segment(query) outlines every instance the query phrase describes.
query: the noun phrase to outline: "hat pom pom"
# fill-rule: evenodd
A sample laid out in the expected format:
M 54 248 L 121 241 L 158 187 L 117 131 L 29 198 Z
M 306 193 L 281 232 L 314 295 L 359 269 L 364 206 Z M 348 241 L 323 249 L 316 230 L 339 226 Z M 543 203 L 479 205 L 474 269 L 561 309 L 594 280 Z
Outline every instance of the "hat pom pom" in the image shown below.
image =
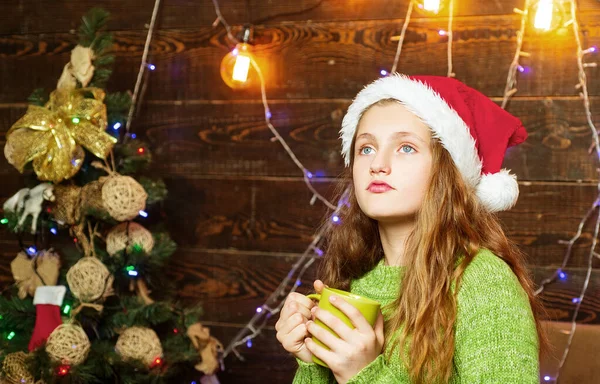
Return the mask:
M 509 173 L 509 170 L 504 169 L 499 172 L 492 174 L 488 174 L 482 175 L 481 179 L 477 187 L 476 193 L 481 202 L 488 211 L 493 212 L 497 212 L 507 210 L 511 208 L 516 204 L 519 194 L 519 190 L 516 176 Z

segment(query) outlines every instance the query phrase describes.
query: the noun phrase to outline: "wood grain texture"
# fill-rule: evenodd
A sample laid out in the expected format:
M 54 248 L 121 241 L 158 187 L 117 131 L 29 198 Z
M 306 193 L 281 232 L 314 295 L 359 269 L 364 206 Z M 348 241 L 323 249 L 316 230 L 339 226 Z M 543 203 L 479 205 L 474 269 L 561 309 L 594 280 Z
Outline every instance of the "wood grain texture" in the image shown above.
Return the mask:
M 254 53 L 265 76 L 268 96 L 275 99 L 353 98 L 363 86 L 377 78 L 381 69 L 390 68 L 397 45 L 389 39 L 400 32 L 401 23 L 397 20 L 370 21 L 282 23 L 276 26 L 256 27 Z M 257 99 L 261 95 L 257 84 L 245 91 L 232 92 L 220 78 L 219 69 L 221 59 L 232 47 L 223 31 L 206 26 L 187 30 L 158 30 L 152 44 L 149 58 L 157 67 L 149 76 L 146 100 L 208 100 Z M 516 16 L 479 16 L 457 18 L 454 29 L 454 62 L 457 78 L 490 96 L 503 96 L 507 72 L 514 53 L 519 20 Z M 53 89 L 76 41 L 76 36 L 65 32 L 40 35 L 5 35 L 0 40 L 0 83 L 3 87 L 0 103 L 22 102 L 35 87 Z M 524 48 L 533 56 L 522 63 L 531 67 L 531 73 L 519 76 L 519 96 L 576 96 L 577 70 L 575 55 L 575 42 L 567 29 L 563 34 L 529 37 Z M 408 29 L 399 70 L 408 74 L 423 73 L 446 76 L 446 38 L 438 34 L 439 28 L 446 28 L 444 22 L 434 19 L 417 19 Z M 134 84 L 146 34 L 141 31 L 115 31 L 115 50 L 118 68 L 107 87 L 112 91 L 129 89 Z M 598 11 L 581 15 L 585 46 L 599 43 L 600 19 Z M 590 95 L 600 95 L 600 82 L 589 82 Z M 589 68 L 589 76 L 596 76 L 598 68 Z M 24 68 L 35 76 L 26 75 Z
M 143 30 L 150 19 L 154 3 L 152 0 L 141 0 L 134 2 L 124 2 L 117 0 L 106 0 L 99 4 L 93 1 L 86 0 L 75 2 L 64 0 L 22 0 L 16 5 L 8 1 L 0 3 L 0 35 L 15 34 L 29 34 L 67 32 L 78 27 L 81 16 L 91 8 L 100 5 L 112 14 L 108 27 L 112 30 Z M 297 2 L 253 0 L 218 0 L 223 15 L 230 24 L 268 24 L 285 22 L 330 21 L 379 20 L 393 18 L 404 18 L 408 5 L 408 0 L 347 1 L 343 0 L 301 0 Z M 211 1 L 164 1 L 161 6 L 157 24 L 159 29 L 171 29 L 194 28 L 211 26 L 216 17 L 214 7 Z M 523 2 L 518 0 L 488 1 L 467 0 L 455 3 L 455 16 L 509 15 L 513 13 L 513 8 L 523 6 Z M 600 9 L 598 3 L 593 0 L 581 0 L 579 6 L 582 12 Z M 414 18 L 427 17 L 415 11 Z M 439 16 L 446 16 L 448 11 L 443 9 Z

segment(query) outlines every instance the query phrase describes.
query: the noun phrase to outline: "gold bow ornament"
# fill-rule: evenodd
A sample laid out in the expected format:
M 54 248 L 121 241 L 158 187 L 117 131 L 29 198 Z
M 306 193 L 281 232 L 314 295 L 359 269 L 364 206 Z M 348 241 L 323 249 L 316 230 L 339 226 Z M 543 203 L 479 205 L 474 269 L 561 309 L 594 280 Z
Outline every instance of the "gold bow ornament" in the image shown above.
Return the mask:
M 57 183 L 74 176 L 80 169 L 85 156 L 82 146 L 100 159 L 106 159 L 117 139 L 105 132 L 107 125 L 107 116 L 106 107 L 104 103 L 105 93 L 99 88 L 90 87 L 75 89 L 57 89 L 51 93 L 48 103 L 43 107 L 30 105 L 25 115 L 12 126 L 6 135 L 5 156 L 9 163 L 22 173 L 26 164 L 33 161 L 33 168 L 39 179 Z

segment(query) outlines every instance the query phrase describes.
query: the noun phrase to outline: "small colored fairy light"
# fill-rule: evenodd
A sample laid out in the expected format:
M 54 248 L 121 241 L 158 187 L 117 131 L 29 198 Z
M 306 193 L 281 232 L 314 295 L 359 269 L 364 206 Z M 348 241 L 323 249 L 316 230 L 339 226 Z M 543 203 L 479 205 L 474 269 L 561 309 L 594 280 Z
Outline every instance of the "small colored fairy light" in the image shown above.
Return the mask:
M 551 379 L 551 377 L 549 376 L 544 376 L 544 380 L 546 381 L 550 381 Z
M 131 136 L 132 139 L 136 139 L 137 135 L 134 133 L 132 133 Z
M 579 303 L 580 301 L 580 299 L 578 298 L 573 298 L 572 301 L 574 303 Z
M 339 216 L 335 215 L 332 217 L 332 221 L 335 223 L 339 223 L 340 219 Z
M 78 117 L 74 117 L 73 119 L 72 117 L 72 121 L 74 124 L 78 124 L 80 121 L 80 119 Z
M 308 178 L 312 178 L 313 176 L 314 175 L 310 172 L 307 172 L 307 176 Z
M 113 129 L 116 130 L 120 129 L 122 125 L 120 122 L 118 122 L 113 125 Z
M 8 223 L 10 221 L 6 218 L 2 218 L 0 221 L 0 223 L 4 225 Z
M 132 271 L 128 271 L 128 275 L 131 276 L 138 276 L 138 272 L 134 270 Z
M 266 117 L 267 119 L 271 119 L 272 117 L 272 113 L 269 111 L 266 112 Z
M 12 340 L 15 336 L 16 335 L 14 331 L 12 331 L 7 335 L 7 339 L 10 340 Z
M 152 365 L 151 363 L 151 367 L 155 367 L 161 365 L 163 361 L 162 362 L 162 358 L 158 357 L 154 359 Z
M 146 211 L 142 210 L 140 210 L 139 213 L 139 215 L 145 218 L 149 217 L 148 216 L 148 213 Z
M 178 334 L 179 330 L 176 328 L 174 328 L 173 331 L 173 333 Z
M 52 227 L 50 230 L 50 231 L 53 235 L 57 235 L 58 232 L 56 228 Z
M 262 307 L 257 307 L 256 310 L 257 313 L 262 313 Z
M 315 252 L 318 256 L 323 256 L 323 250 L 319 249 L 321 248 L 317 248 L 316 247 Z
M 27 253 L 31 256 L 35 255 L 37 253 L 37 249 L 33 246 L 29 246 L 31 247 L 27 248 Z
M 444 30 L 439 30 L 438 33 L 440 36 L 447 36 L 448 33 Z
M 63 310 L 63 314 L 68 315 L 71 309 L 71 306 L 68 304 L 66 304 Z
M 140 154 L 144 154 L 145 150 L 143 147 L 139 147 L 141 148 L 138 148 L 137 152 Z
M 155 65 L 151 64 L 148 64 L 148 68 L 153 71 L 156 69 Z
M 565 272 L 561 271 L 560 270 L 558 275 L 560 279 L 564 281 L 565 280 L 567 279 L 567 276 Z
M 381 75 L 383 76 L 387 76 L 388 72 L 387 71 L 382 69 L 380 72 Z
M 301 285 L 301 281 L 299 280 L 296 281 L 296 286 L 300 286 Z
M 63 377 L 67 375 L 68 374 L 70 370 L 70 366 L 66 365 L 60 365 L 57 369 L 57 373 L 59 376 L 63 376 Z
M 248 348 L 251 348 L 252 347 L 252 343 L 251 339 L 249 339 L 246 344 Z

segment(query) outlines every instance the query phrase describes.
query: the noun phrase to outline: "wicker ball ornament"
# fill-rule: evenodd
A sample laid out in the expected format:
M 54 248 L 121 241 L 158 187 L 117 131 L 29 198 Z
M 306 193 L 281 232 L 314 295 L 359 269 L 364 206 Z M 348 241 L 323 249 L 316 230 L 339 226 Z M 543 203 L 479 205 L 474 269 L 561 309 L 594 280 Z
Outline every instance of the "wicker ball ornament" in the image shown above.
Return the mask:
M 66 276 L 69 287 L 71 291 L 80 301 L 88 303 L 93 302 L 103 297 L 107 291 L 111 289 L 113 280 L 112 276 L 106 267 L 101 261 L 94 257 L 83 257 L 74 265 L 69 270 Z
M 20 383 L 31 384 L 35 383 L 34 378 L 28 370 L 26 366 L 26 358 L 27 356 L 24 352 L 20 351 L 19 352 L 11 353 L 6 356 L 2 366 L 2 370 L 4 373 L 4 382 L 8 384 L 22 384 Z
M 80 326 L 73 324 L 60 324 L 49 336 L 46 343 L 46 351 L 53 360 L 62 364 L 73 366 L 80 364 L 85 361 L 90 349 L 90 342 L 85 332 Z
M 117 352 L 125 360 L 139 360 L 146 366 L 151 367 L 157 358 L 161 358 L 163 353 L 162 347 L 159 339 L 156 333 L 152 329 L 144 327 L 129 327 L 118 338 L 115 348 Z
M 140 210 L 144 210 L 146 205 L 147 194 L 143 187 L 132 177 L 119 175 L 107 178 L 102 187 L 102 202 L 104 207 L 113 218 L 119 221 L 124 221 L 131 220 L 138 216 Z
M 128 253 L 137 247 L 140 247 L 147 254 L 151 252 L 154 246 L 154 240 L 151 233 L 141 225 L 134 222 L 126 222 L 118 225 L 111 229 L 106 238 L 107 252 L 112 256 L 126 248 Z

